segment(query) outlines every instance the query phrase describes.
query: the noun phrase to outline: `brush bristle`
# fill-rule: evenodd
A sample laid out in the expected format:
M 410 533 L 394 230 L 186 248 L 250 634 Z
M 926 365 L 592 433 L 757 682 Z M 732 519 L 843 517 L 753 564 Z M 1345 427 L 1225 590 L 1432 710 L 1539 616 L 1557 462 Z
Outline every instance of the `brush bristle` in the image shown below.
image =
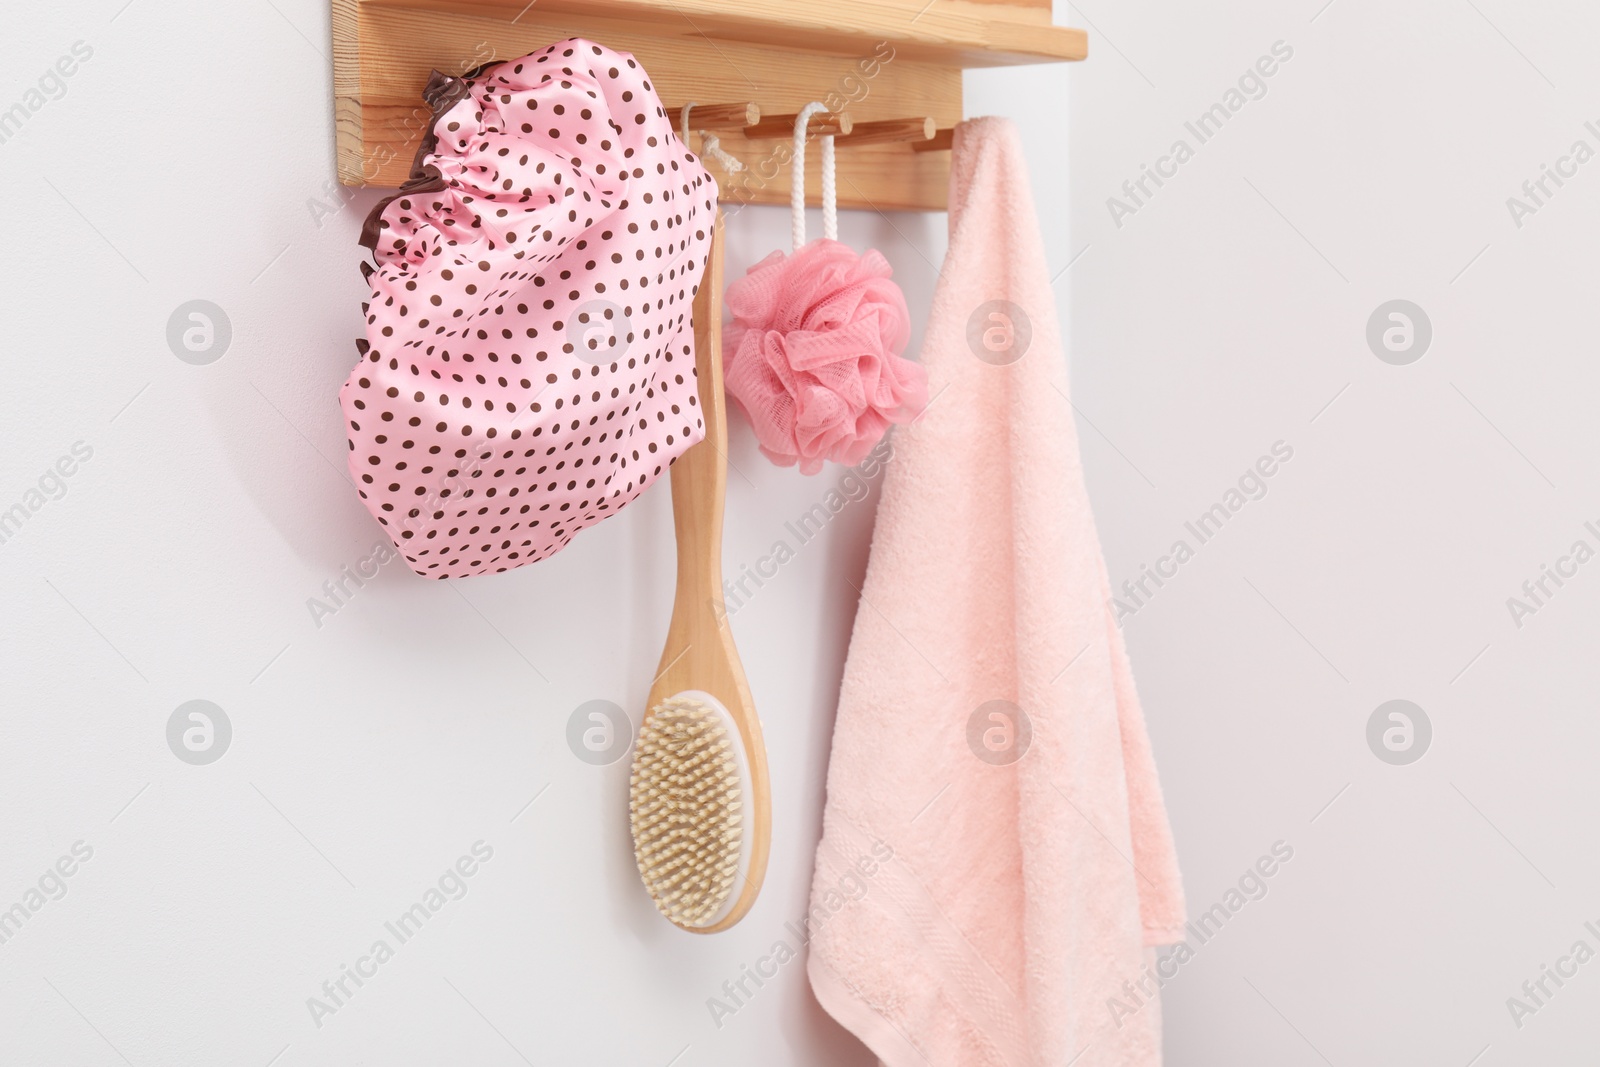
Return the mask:
M 654 707 L 643 723 L 632 763 L 630 814 L 637 867 L 649 894 L 663 915 L 680 926 L 696 927 L 708 924 L 722 909 L 734 889 L 739 867 L 742 823 L 742 789 L 734 745 L 739 744 L 718 710 L 690 697 L 673 696 Z

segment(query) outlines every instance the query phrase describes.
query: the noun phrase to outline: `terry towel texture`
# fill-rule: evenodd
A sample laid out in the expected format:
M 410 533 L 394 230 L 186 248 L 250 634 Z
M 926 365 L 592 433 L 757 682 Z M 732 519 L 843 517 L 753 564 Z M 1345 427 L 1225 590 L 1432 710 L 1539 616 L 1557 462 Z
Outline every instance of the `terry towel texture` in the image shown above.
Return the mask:
M 841 690 L 812 895 L 809 977 L 820 1003 L 890 1067 L 1146 1067 L 1160 1063 L 1160 1011 L 1142 994 L 1131 1000 L 1122 983 L 1139 981 L 1149 946 L 1182 940 L 1183 899 L 1171 835 L 1123 641 L 1109 608 L 1109 584 L 1083 481 L 1050 280 L 1016 131 L 1008 120 L 984 117 L 955 129 L 949 214 L 950 242 L 922 352 L 933 400 L 918 422 L 896 429 Z M 979 707 L 997 699 L 1022 708 L 1032 732 L 1021 758 L 1008 762 L 1029 730 L 1016 728 L 1006 749 L 1006 719 Z M 1112 1012 L 1112 996 L 1133 1012 Z

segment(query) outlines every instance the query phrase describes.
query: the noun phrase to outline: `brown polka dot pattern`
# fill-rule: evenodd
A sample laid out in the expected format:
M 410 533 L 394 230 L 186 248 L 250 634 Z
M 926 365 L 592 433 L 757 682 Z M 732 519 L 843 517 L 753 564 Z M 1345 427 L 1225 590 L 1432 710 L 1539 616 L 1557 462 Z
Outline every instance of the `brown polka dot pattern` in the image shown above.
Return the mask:
M 503 571 L 545 558 L 566 545 L 576 533 L 632 501 L 704 434 L 695 381 L 691 306 L 708 254 L 717 194 L 715 182 L 678 137 L 645 72 L 633 57 L 575 38 L 455 80 L 436 77 L 429 90 L 436 116 L 411 182 L 372 212 L 365 237 L 377 267 L 362 266 L 372 287 L 361 358 L 339 394 L 348 430 L 350 470 L 363 500 L 418 575 L 441 579 Z

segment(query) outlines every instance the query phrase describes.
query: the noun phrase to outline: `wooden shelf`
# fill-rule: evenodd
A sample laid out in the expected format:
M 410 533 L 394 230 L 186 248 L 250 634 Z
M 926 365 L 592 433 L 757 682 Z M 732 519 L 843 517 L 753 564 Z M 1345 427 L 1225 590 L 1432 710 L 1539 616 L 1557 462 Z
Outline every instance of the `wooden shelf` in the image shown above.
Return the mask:
M 583 36 L 638 57 L 666 106 L 753 100 L 769 115 L 797 111 L 811 99 L 839 104 L 860 124 L 929 116 L 943 129 L 962 120 L 961 69 L 1083 59 L 1087 52 L 1084 32 L 1051 25 L 1048 0 L 660 0 L 332 0 L 336 125 L 340 181 L 350 185 L 397 186 L 407 179 L 415 150 L 430 116 L 420 94 L 433 68 L 455 76 L 485 63 L 516 58 L 558 39 Z M 946 151 L 915 152 L 905 143 L 845 147 L 842 141 L 838 157 L 840 206 L 881 209 L 943 210 L 950 163 Z M 724 147 L 748 164 L 743 176 L 717 174 L 725 202 L 788 203 L 788 167 L 771 165 L 775 142 L 722 133 Z M 818 153 L 808 154 L 814 188 Z
M 734 41 L 842 55 L 868 54 L 878 42 L 888 41 L 905 58 L 964 68 L 1081 60 L 1088 54 L 1085 31 L 1050 25 L 1050 5 L 1024 0 L 878 0 L 740 0 L 734 4 L 725 0 L 536 0 L 540 14 L 603 17 L 624 20 L 659 35 Z M 474 0 L 469 4 L 423 0 L 370 0 L 397 6 L 436 10 L 478 11 L 507 18 L 533 13 L 526 0 Z

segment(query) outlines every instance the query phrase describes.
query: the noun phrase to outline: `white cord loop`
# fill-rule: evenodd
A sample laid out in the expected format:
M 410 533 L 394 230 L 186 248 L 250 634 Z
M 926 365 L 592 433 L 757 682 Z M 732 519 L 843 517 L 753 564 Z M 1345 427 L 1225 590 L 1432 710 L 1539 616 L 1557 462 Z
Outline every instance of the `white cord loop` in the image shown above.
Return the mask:
M 744 163 L 721 147 L 719 138 L 715 135 L 702 131 L 702 147 L 703 153 L 713 159 L 728 173 L 738 173 L 745 169 Z
M 805 153 L 806 131 L 810 118 L 818 113 L 826 113 L 828 109 L 821 102 L 811 102 L 801 110 L 796 119 L 793 147 L 791 194 L 791 219 L 793 247 L 797 251 L 805 242 Z M 821 149 L 823 236 L 829 240 L 837 240 L 837 216 L 834 136 L 825 135 L 820 138 Z
M 722 148 L 718 136 L 701 130 L 702 146 L 701 154 L 715 160 L 727 174 L 738 173 L 745 169 L 742 162 Z M 691 146 L 691 133 L 689 120 L 691 109 L 696 105 L 692 100 L 683 107 L 680 116 L 680 137 L 686 148 Z

